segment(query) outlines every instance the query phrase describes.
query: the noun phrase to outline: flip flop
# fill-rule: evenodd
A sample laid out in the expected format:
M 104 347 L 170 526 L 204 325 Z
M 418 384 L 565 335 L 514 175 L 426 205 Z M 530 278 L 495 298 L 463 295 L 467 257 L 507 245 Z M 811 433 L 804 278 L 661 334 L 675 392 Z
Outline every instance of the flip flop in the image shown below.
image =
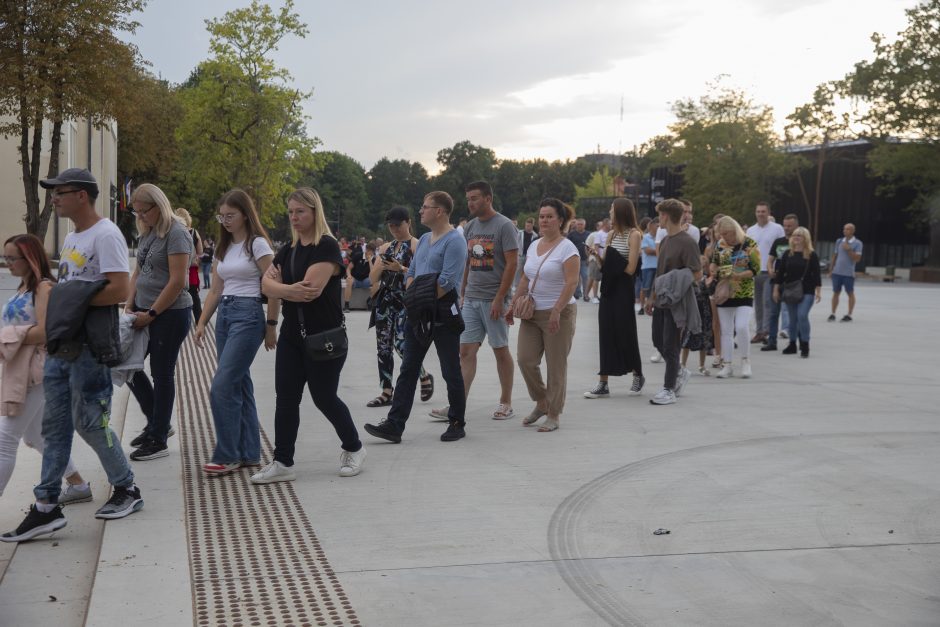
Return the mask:
M 557 430 L 559 427 L 559 423 L 557 419 L 547 418 L 539 427 L 537 431 L 540 432 L 551 432 Z
M 524 418 L 522 422 L 524 426 L 532 426 L 540 419 L 548 414 L 537 408 L 535 408 L 529 415 Z
M 494 411 L 492 418 L 495 420 L 504 420 L 512 418 L 514 415 L 514 411 L 512 407 L 506 404 L 499 403 Z
M 432 374 L 428 373 L 426 378 L 420 381 L 420 398 L 422 402 L 426 402 L 432 398 L 434 391 L 434 379 Z

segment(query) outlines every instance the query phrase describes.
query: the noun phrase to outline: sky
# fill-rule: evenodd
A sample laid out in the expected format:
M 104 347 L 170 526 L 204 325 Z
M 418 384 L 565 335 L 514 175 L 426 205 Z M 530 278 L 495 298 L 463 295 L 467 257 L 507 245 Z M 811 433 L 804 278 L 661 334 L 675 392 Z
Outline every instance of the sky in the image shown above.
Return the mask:
M 904 10 L 918 4 L 912 0 L 571 0 L 386 1 L 332 2 L 297 0 L 295 9 L 310 29 L 306 38 L 287 38 L 273 57 L 290 72 L 297 87 L 314 93 L 305 104 L 308 134 L 320 138 L 322 149 L 343 152 L 368 168 L 383 157 L 421 162 L 431 173 L 437 172 L 436 152 L 464 140 L 490 148 L 502 159 L 572 159 L 590 152 L 621 153 L 665 131 L 674 120 L 670 103 L 703 95 L 720 74 L 723 84 L 747 91 L 758 102 L 772 106 L 780 129 L 787 114 L 810 99 L 816 84 L 843 77 L 858 61 L 871 58 L 873 32 L 893 37 L 907 25 Z M 250 0 L 153 0 L 135 18 L 142 24 L 132 39 L 155 73 L 174 83 L 183 82 L 195 66 L 210 55 L 205 20 L 249 4 Z

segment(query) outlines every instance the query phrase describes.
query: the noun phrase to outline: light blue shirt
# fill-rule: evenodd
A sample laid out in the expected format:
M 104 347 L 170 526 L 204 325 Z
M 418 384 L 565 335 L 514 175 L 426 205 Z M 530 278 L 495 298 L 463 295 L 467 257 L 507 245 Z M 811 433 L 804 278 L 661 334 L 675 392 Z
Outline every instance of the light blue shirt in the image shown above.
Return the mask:
M 462 235 L 455 229 L 444 235 L 435 242 L 431 242 L 432 233 L 425 233 L 419 240 L 411 265 L 408 270 L 407 276 L 411 278 L 430 273 L 439 273 L 438 283 L 444 291 L 461 288 L 464 270 L 468 254 L 466 241 Z
M 847 251 L 841 247 L 846 238 L 839 238 L 835 243 L 836 257 L 835 262 L 832 270 L 832 274 L 843 276 L 855 277 L 855 273 L 856 263 Z M 853 237 L 853 241 L 849 242 L 853 253 L 861 255 L 863 248 L 863 243 L 858 239 Z
M 649 248 L 655 249 L 656 245 L 655 238 L 647 232 L 643 236 L 641 242 L 641 269 L 655 269 L 657 266 L 657 254 L 648 254 L 642 251 L 642 249 Z

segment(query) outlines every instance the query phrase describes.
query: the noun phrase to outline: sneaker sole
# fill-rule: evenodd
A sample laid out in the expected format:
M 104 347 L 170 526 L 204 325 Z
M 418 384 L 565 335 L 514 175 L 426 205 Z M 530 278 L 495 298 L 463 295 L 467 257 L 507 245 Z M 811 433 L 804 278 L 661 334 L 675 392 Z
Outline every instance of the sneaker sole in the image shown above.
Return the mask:
M 296 475 L 292 473 L 288 475 L 279 475 L 275 477 L 267 478 L 263 478 L 257 479 L 254 477 L 250 477 L 250 482 L 257 485 L 264 485 L 281 482 L 292 481 L 296 480 Z
M 68 500 L 64 500 L 60 499 L 58 502 L 59 505 L 64 506 L 93 501 L 93 494 L 89 494 L 86 496 Z
M 653 405 L 662 406 L 676 403 L 676 401 L 672 400 L 661 402 L 656 401 L 652 399 L 648 402 Z
M 109 520 L 123 518 L 143 509 L 144 503 L 143 499 L 136 499 L 131 506 L 123 510 L 116 512 L 110 512 L 104 513 L 96 512 L 95 518 Z
M 399 435 L 397 436 L 383 432 L 373 429 L 370 425 L 366 424 L 364 428 L 365 431 L 374 437 L 395 443 L 401 443 L 401 436 Z
M 169 452 L 166 448 L 164 450 L 152 453 L 148 455 L 135 455 L 135 453 L 131 453 L 129 457 L 133 461 L 146 461 L 160 458 L 169 456 Z
M 429 415 L 432 419 L 432 421 L 443 422 L 449 421 L 449 418 L 447 414 L 440 414 L 433 412 L 429 412 Z
M 584 398 L 590 399 L 605 398 L 609 397 L 609 393 L 607 394 L 597 394 L 590 392 L 586 392 L 583 394 Z
M 441 437 L 441 441 L 444 442 L 450 442 L 457 441 L 464 438 L 466 435 L 465 433 L 457 436 L 451 436 L 445 437 L 443 434 Z
M 361 468 L 349 471 L 340 470 L 339 475 L 341 477 L 351 477 L 359 475 L 361 472 Z
M 35 527 L 18 536 L 0 536 L 0 540 L 4 542 L 22 542 L 30 540 L 43 535 L 49 535 L 66 526 L 67 522 L 64 518 L 57 519 L 49 523 Z

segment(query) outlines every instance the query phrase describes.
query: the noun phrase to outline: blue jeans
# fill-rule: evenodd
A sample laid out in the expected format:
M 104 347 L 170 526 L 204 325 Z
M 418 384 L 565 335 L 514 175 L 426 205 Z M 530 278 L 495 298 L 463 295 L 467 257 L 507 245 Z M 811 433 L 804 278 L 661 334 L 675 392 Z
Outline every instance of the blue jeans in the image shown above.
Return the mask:
M 786 328 L 789 334 L 789 320 L 790 318 L 788 309 L 783 302 L 775 302 L 771 296 L 770 302 L 768 304 L 769 311 L 768 338 L 768 344 L 775 346 L 777 342 L 778 333 L 781 328 Z
M 804 294 L 803 298 L 800 303 L 796 304 L 785 303 L 789 313 L 789 338 L 792 343 L 798 340 L 808 343 L 810 340 L 810 330 L 809 313 L 815 301 L 815 294 Z
M 265 329 L 265 321 L 260 297 L 223 296 L 217 309 L 215 330 L 218 358 L 218 366 L 211 386 L 210 399 L 216 435 L 216 446 L 210 461 L 221 464 L 259 460 L 261 456 L 259 423 L 250 371 L 250 367 L 263 340 Z
M 166 442 L 175 400 L 175 369 L 181 345 L 188 333 L 192 318 L 191 307 L 167 310 L 149 324 L 149 341 L 147 351 L 150 358 L 150 368 L 153 381 L 141 370 L 127 383 L 148 420 L 144 432 L 149 438 L 162 444 Z
M 70 457 L 74 431 L 78 433 L 98 456 L 110 484 L 117 487 L 130 487 L 134 482 L 134 477 L 121 446 L 120 440 L 109 426 L 112 395 L 112 383 L 110 369 L 97 361 L 86 345 L 75 361 L 71 362 L 49 356 L 45 362 L 44 373 L 45 406 L 43 418 L 42 433 L 45 442 L 40 483 L 34 489 L 35 498 L 55 504 L 60 494 L 62 479 Z
M 579 280 L 573 297 L 580 300 L 586 292 L 588 277 L 588 272 L 589 268 L 587 259 L 580 259 Z
M 209 289 L 210 284 L 212 264 L 210 260 L 210 262 L 202 262 L 200 263 L 203 276 L 204 287 Z
M 430 347 L 423 346 L 415 337 L 407 318 L 404 327 L 404 354 L 399 376 L 396 382 L 392 404 L 387 419 L 398 429 L 399 433 L 403 432 L 412 408 L 417 384 L 423 361 Z M 434 324 L 432 340 L 436 348 L 441 367 L 442 376 L 446 383 L 449 405 L 448 418 L 463 423 L 466 403 L 462 372 L 460 366 L 460 334 L 448 325 Z

